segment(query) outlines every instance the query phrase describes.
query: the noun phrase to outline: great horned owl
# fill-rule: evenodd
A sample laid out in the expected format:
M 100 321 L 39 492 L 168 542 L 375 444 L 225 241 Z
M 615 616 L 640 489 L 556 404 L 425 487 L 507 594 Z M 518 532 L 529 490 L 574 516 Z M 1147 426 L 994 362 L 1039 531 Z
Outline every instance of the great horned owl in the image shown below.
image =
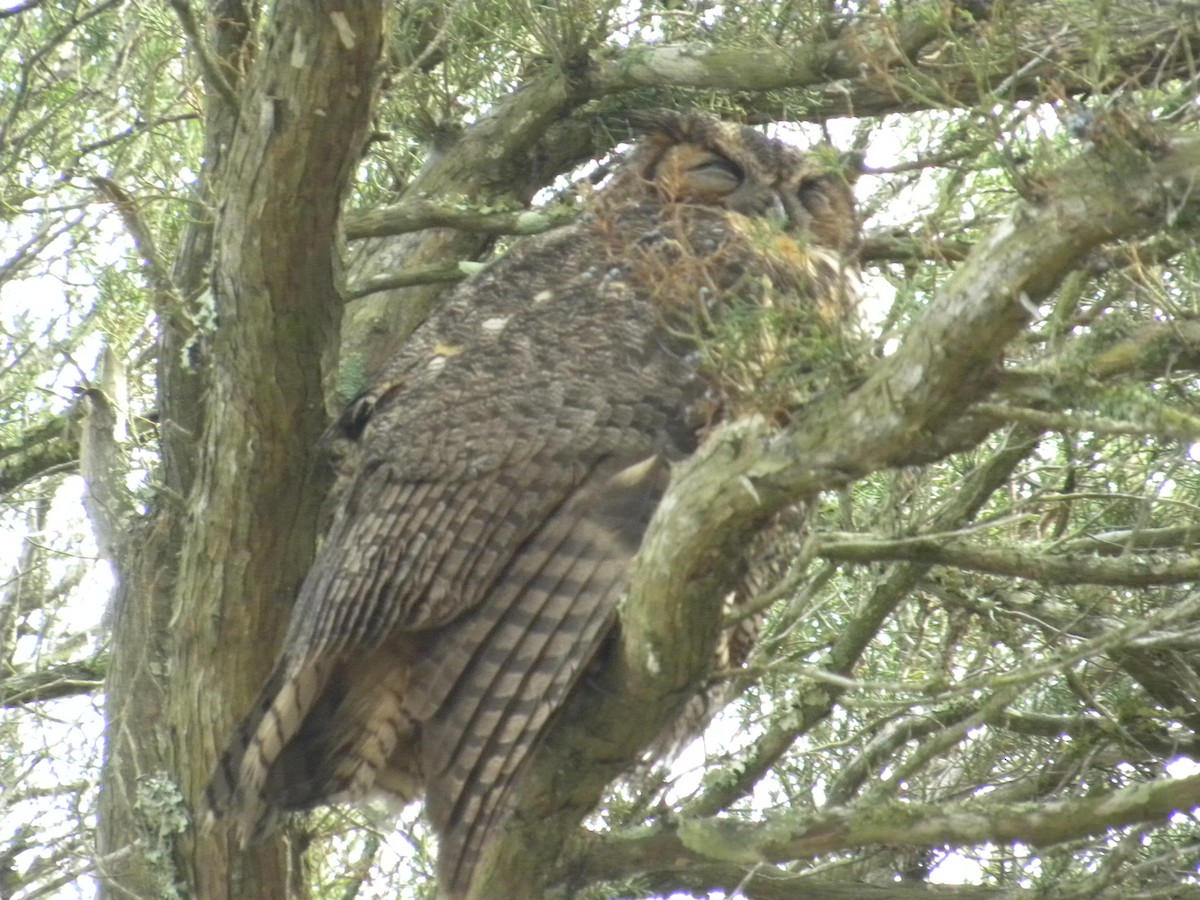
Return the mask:
M 333 521 L 299 594 L 280 659 L 215 770 L 207 797 L 213 815 L 234 815 L 244 841 L 262 833 L 279 813 L 382 792 L 407 800 L 423 795 L 428 818 L 439 835 L 439 878 L 447 897 L 466 894 L 478 856 L 501 821 L 524 762 L 616 623 L 616 607 L 644 531 L 668 483 L 670 464 L 691 454 L 709 426 L 749 398 L 762 361 L 735 364 L 712 347 L 721 323 L 737 308 L 792 304 L 811 321 L 834 327 L 847 315 L 846 265 L 857 238 L 852 198 L 844 180 L 781 142 L 698 113 L 658 113 L 639 119 L 645 136 L 576 224 L 525 242 L 456 292 L 333 426 L 340 449 Z M 770 356 L 805 334 L 775 330 L 769 340 L 754 338 L 755 354 Z

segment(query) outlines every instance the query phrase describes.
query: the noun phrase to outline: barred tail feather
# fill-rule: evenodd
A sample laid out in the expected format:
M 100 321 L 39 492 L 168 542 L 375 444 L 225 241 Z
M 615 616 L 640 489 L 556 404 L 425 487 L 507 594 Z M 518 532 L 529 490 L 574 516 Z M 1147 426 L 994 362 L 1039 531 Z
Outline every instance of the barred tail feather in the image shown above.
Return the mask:
M 405 748 L 413 739 L 415 727 L 404 708 L 404 698 L 409 680 L 409 669 L 391 659 L 381 657 L 378 664 L 367 667 L 353 679 L 363 686 L 338 714 L 332 726 L 345 737 L 331 752 L 330 785 L 338 795 L 344 792 L 350 799 L 360 799 L 377 787 L 405 802 L 413 799 L 418 790 L 415 761 L 409 771 L 402 766 L 412 755 Z M 398 744 L 403 745 L 398 759 L 392 760 Z
M 244 846 L 262 837 L 270 830 L 280 811 L 299 807 L 286 793 L 290 778 L 278 769 L 278 764 L 290 742 L 298 735 L 329 678 L 329 666 L 313 661 L 292 661 L 285 658 L 278 663 L 251 710 L 237 730 L 228 747 L 218 762 L 206 793 L 207 821 L 211 822 L 229 816 L 236 818 L 239 837 Z

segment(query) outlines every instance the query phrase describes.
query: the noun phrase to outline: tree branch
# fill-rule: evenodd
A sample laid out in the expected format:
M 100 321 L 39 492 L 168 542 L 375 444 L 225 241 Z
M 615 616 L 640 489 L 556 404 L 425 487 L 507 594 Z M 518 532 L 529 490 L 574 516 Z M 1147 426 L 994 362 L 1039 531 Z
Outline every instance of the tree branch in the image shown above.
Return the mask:
M 76 469 L 79 459 L 79 440 L 77 430 L 72 428 L 68 415 L 59 415 L 24 431 L 16 445 L 0 446 L 0 496 L 8 494 L 34 479 Z
M 536 209 L 500 211 L 442 202 L 420 197 L 410 201 L 347 214 L 345 237 L 352 240 L 399 235 L 431 228 L 453 228 L 466 233 L 500 236 L 521 236 L 537 234 L 570 224 L 578 218 L 579 209 L 563 204 Z M 972 247 L 967 241 L 915 234 L 884 234 L 866 237 L 857 251 L 859 262 L 901 262 L 921 260 L 956 262 L 964 260 Z
M 571 206 L 561 205 L 532 210 L 493 211 L 487 208 L 474 208 L 464 204 L 439 203 L 425 198 L 419 198 L 403 203 L 355 213 L 348 216 L 345 231 L 347 239 L 351 240 L 407 233 L 434 227 L 447 227 L 470 233 L 494 235 L 534 235 L 571 223 L 578 217 L 578 210 Z
M 997 575 L 1055 584 L 1095 584 L 1137 587 L 1188 583 L 1200 579 L 1200 559 L 1184 559 L 1169 561 L 1149 561 L 1137 558 L 1124 558 L 1118 561 L 1106 561 L 1062 555 L 1053 555 L 1013 549 L 995 550 L 961 541 L 941 539 L 934 535 L 893 539 L 873 538 L 859 535 L 825 534 L 818 537 L 814 553 L 830 561 L 863 563 L 904 560 L 934 565 L 943 565 Z
M 238 109 L 238 98 L 236 92 L 223 72 L 217 58 L 210 52 L 208 43 L 202 34 L 200 28 L 193 15 L 187 0 L 167 0 L 179 20 L 191 50 L 199 63 L 207 84 L 231 109 Z
M 1167 549 L 1189 550 L 1200 544 L 1200 526 L 1184 525 L 1158 528 L 1132 529 L 1106 532 L 1074 538 L 1059 545 L 1059 549 L 1063 554 L 1081 553 L 1085 552 L 1106 555 L 1117 555 L 1144 550 L 1149 551 Z
M 1157 421 L 1143 423 L 1117 420 L 1085 413 L 1050 412 L 1002 403 L 979 403 L 972 408 L 972 414 L 1001 423 L 1017 423 L 1043 431 L 1087 431 L 1095 434 L 1112 435 L 1152 436 L 1189 443 L 1200 438 L 1200 419 L 1178 410 L 1158 408 L 1151 412 Z
M 834 39 L 788 48 L 756 47 L 754 53 L 746 53 L 744 48 L 685 44 L 674 44 L 640 48 L 615 59 L 599 62 L 589 80 L 596 95 L 626 92 L 652 87 L 718 88 L 724 91 L 761 91 L 827 85 L 834 81 L 862 79 L 870 73 L 881 73 L 906 64 L 927 46 L 951 33 L 953 9 L 945 3 L 924 3 L 903 17 L 865 17 Z
M 605 880 L 636 872 L 682 871 L 717 861 L 752 869 L 762 863 L 782 863 L 875 846 L 919 848 L 933 846 L 967 847 L 990 842 L 1001 844 L 1018 842 L 1038 847 L 1052 846 L 1129 825 L 1163 822 L 1173 814 L 1200 805 L 1200 775 L 1181 779 L 1159 779 L 1086 798 L 1039 804 L 1000 805 L 977 802 L 955 805 L 890 804 L 858 812 L 833 811 L 802 819 L 784 815 L 771 816 L 761 823 L 744 823 L 728 818 L 685 819 L 608 838 L 586 837 L 580 874 L 590 880 Z
M 348 286 L 345 292 L 345 298 L 348 302 L 373 294 L 411 286 L 455 283 L 475 273 L 483 266 L 478 263 L 462 262 L 452 263 L 436 264 L 407 269 L 394 273 L 381 273 Z
M 1018 900 L 1023 892 L 967 885 L 893 884 L 884 885 L 840 882 L 828 877 L 817 877 L 807 872 L 793 873 L 765 864 L 749 868 L 733 863 L 707 862 L 679 871 L 648 873 L 638 879 L 639 892 L 622 896 L 656 898 L 684 892 L 690 897 L 702 898 L 710 896 L 713 890 L 724 890 L 732 896 L 743 897 L 747 900 Z
M 1192 78 L 1194 56 L 1200 46 L 1200 28 L 1168 4 L 1130 3 L 1113 10 L 1112 33 L 1121 39 L 1108 48 L 1102 72 L 1095 71 L 1090 23 L 1043 16 L 1040 4 L 1012 4 L 992 22 L 974 23 L 947 4 L 929 3 L 905 10 L 904 17 L 864 17 L 833 39 L 789 47 L 756 46 L 752 54 L 738 48 L 675 44 L 639 48 L 619 58 L 600 62 L 588 79 L 594 96 L 650 88 L 674 87 L 756 92 L 789 88 L 812 89 L 802 108 L 788 107 L 789 119 L 822 120 L 839 116 L 866 116 L 947 107 L 973 108 L 987 97 L 1031 98 L 1045 91 L 1047 77 L 1053 77 L 1058 96 L 1089 96 L 1118 78 L 1125 87 L 1153 86 L 1175 78 Z
M 107 670 L 107 658 L 102 655 L 86 661 L 67 663 L 22 675 L 16 675 L 0 681 L 0 708 L 15 708 L 59 698 L 84 694 L 93 694 L 102 691 Z

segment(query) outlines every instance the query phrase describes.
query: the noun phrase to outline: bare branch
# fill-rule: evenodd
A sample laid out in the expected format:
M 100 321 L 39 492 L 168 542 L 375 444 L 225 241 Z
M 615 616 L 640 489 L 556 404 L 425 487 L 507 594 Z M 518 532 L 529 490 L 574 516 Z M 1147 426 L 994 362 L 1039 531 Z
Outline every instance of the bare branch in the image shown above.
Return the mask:
M 350 240 L 407 233 L 433 227 L 447 227 L 470 233 L 503 235 L 529 235 L 538 234 L 571 222 L 578 216 L 577 210 L 566 205 L 536 210 L 495 211 L 474 209 L 463 205 L 450 205 L 419 198 L 397 205 L 381 207 L 348 216 L 345 231 Z
M 409 269 L 395 273 L 381 273 L 348 286 L 345 292 L 345 300 L 352 301 L 373 294 L 411 286 L 455 283 L 477 272 L 481 267 L 479 263 L 460 262 L 456 263 L 435 264 Z
M 1122 555 L 1143 550 L 1163 550 L 1167 549 L 1192 550 L 1200 543 L 1200 527 L 1189 525 L 1109 531 L 1074 538 L 1059 545 L 1058 550 L 1064 554 L 1091 553 L 1106 555 Z
M 102 690 L 107 669 L 107 659 L 103 655 L 84 662 L 66 663 L 23 675 L 16 675 L 0 681 L 0 708 L 16 708 L 59 698 L 84 694 L 94 694 Z
M 1045 583 L 1070 584 L 1096 584 L 1133 587 L 1190 583 L 1200 578 L 1200 559 L 1154 560 L 1127 557 L 1117 561 L 1109 561 L 1026 551 L 1014 548 L 996 549 L 955 540 L 940 539 L 936 534 L 909 538 L 887 539 L 856 535 L 825 534 L 819 537 L 813 552 L 832 561 L 861 563 L 904 560 L 934 565 L 943 565 L 995 575 L 1020 578 Z
M 204 73 L 205 79 L 209 85 L 231 109 L 236 109 L 239 105 L 236 91 L 226 77 L 217 59 L 211 52 L 198 24 L 193 15 L 187 0 L 169 0 L 169 4 L 175 13 L 188 40 L 189 46 L 196 57 Z

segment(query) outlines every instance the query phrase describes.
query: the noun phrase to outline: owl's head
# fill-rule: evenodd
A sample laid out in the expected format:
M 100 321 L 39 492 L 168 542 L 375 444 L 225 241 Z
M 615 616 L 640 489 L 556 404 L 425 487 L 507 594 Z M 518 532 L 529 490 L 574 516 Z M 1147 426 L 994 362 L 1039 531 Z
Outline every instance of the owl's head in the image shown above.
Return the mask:
M 813 155 L 804 153 L 748 127 L 726 122 L 702 113 L 652 110 L 633 113 L 630 121 L 643 135 L 611 191 L 623 195 L 641 192 L 666 202 L 720 207 L 750 217 L 775 217 L 790 230 L 808 232 L 813 242 L 845 254 L 856 248 L 859 233 L 853 196 L 847 178 Z

